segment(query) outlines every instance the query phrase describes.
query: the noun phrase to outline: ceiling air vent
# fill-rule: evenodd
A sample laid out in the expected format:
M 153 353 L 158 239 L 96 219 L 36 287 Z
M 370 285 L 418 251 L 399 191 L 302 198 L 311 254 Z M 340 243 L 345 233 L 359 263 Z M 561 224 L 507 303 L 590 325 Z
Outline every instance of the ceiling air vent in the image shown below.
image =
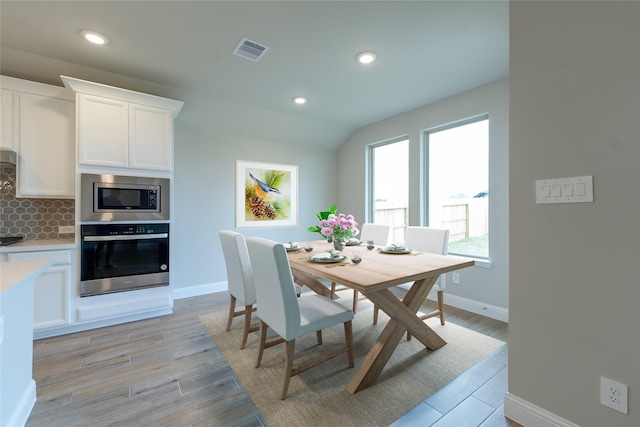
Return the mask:
M 233 54 L 253 61 L 257 61 L 264 56 L 269 49 L 269 47 L 250 40 L 246 38 L 243 38 L 236 47 L 233 52 Z

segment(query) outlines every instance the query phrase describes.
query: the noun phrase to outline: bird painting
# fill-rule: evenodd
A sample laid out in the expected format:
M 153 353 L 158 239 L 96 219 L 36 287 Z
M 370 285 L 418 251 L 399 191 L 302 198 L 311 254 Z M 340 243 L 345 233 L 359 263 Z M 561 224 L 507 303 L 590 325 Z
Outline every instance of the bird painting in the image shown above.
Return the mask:
M 297 225 L 298 193 L 298 166 L 290 165 L 236 160 L 236 223 L 238 227 L 272 227 L 286 225 Z
M 255 182 L 255 186 L 256 194 L 263 199 L 266 200 L 272 199 L 273 193 L 282 194 L 277 188 L 272 187 L 268 185 L 264 182 L 258 179 L 250 172 L 249 174 L 251 179 Z
M 269 170 L 264 173 L 264 181 L 257 178 L 253 173 L 249 172 L 250 181 L 251 185 L 247 185 L 245 189 L 245 199 L 247 204 L 248 212 L 250 211 L 254 218 L 258 220 L 273 220 L 277 219 L 279 214 L 283 216 L 283 207 L 276 196 L 281 195 L 281 191 L 277 188 L 282 180 L 284 173 L 273 170 Z

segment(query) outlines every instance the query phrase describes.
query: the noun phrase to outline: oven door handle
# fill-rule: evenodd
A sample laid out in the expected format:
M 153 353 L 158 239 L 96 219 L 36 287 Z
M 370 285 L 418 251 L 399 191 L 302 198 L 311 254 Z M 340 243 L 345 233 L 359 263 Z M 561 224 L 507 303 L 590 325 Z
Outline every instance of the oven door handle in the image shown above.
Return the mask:
M 159 234 L 130 235 L 106 236 L 85 236 L 81 239 L 88 242 L 113 241 L 136 240 L 161 239 L 168 238 L 168 233 L 161 233 Z

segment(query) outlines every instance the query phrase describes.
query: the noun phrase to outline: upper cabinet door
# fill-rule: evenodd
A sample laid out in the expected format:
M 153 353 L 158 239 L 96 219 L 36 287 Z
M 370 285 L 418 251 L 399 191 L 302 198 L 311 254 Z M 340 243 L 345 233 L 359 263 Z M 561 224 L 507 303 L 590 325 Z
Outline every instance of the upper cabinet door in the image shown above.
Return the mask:
M 80 166 L 135 170 L 141 173 L 153 170 L 165 174 L 173 169 L 173 132 L 174 120 L 183 107 L 183 102 L 77 79 L 61 75 L 64 84 L 75 91 L 78 104 L 78 162 Z
M 133 168 L 170 171 L 172 167 L 172 156 L 173 118 L 171 112 L 163 109 L 143 105 L 131 104 L 130 109 L 129 167 Z
M 18 94 L 13 91 L 1 88 L 0 93 L 0 148 L 15 151 L 17 150 L 18 108 Z
M 79 164 L 113 167 L 128 167 L 128 136 L 129 104 L 122 101 L 90 95 L 79 94 L 77 98 L 78 106 L 78 140 Z
M 19 133 L 17 175 L 18 173 L 16 197 L 74 198 L 75 143 L 75 106 L 72 101 L 29 93 L 19 93 Z

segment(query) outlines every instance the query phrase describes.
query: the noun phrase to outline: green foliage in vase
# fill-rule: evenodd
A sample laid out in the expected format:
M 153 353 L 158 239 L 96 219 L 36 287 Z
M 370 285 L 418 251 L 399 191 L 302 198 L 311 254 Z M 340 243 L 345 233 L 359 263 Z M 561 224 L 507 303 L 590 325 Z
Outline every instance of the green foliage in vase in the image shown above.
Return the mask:
M 338 205 L 332 205 L 325 211 L 315 212 L 316 215 L 319 221 L 320 221 L 328 219 L 329 215 L 333 214 L 333 215 L 337 214 L 338 209 Z M 309 226 L 308 229 L 309 232 L 316 232 L 322 235 L 323 236 L 322 237 L 326 239 L 326 236 L 323 235 L 321 233 L 322 228 L 318 225 L 313 225 L 315 226 Z

